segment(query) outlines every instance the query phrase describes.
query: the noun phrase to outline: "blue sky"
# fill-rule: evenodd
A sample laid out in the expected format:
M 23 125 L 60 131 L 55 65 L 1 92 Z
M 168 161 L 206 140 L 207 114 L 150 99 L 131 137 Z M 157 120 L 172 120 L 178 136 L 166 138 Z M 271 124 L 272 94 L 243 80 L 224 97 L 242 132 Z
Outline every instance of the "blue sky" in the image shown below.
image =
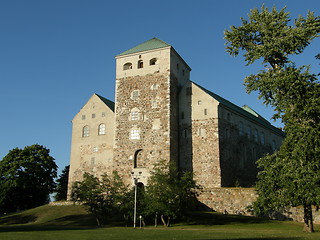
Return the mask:
M 217 1 L 213 0 L 183 1 L 150 1 L 141 0 L 137 1 L 125 0 L 120 1 L 90 0 L 0 0 L 0 101 L 1 115 L 0 160 L 14 147 L 22 148 L 37 143 L 49 148 L 61 171 L 69 162 L 71 135 L 71 120 L 94 92 L 114 101 L 115 71 L 115 61 L 114 56 L 149 39 L 156 37 L 172 45 L 192 69 L 191 80 L 240 106 L 247 104 L 268 120 L 272 118 L 272 109 L 264 107 L 255 94 L 247 95 L 242 80 L 248 75 L 257 71 L 262 66 L 258 65 L 246 67 L 242 56 L 235 58 L 228 55 L 225 50 L 223 32 L 232 25 L 240 26 L 240 17 L 246 17 L 250 10 L 256 7 L 260 8 L 263 2 L 269 8 L 276 6 L 279 10 L 286 5 L 292 19 L 299 15 L 306 16 L 308 10 L 315 11 L 315 15 L 320 15 L 320 0 L 268 0 L 264 1 L 254 0 L 233 0 Z M 319 51 L 320 42 L 317 38 L 297 60 L 302 64 L 312 64 L 314 71 L 319 71 L 319 66 L 314 57 Z M 274 125 L 281 126 L 280 122 Z

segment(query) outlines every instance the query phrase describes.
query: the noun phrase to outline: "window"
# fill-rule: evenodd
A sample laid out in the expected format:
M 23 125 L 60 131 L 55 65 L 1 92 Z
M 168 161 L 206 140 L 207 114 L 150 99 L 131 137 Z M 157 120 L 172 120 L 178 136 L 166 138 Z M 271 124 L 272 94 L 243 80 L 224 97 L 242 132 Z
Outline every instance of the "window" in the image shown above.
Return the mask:
M 84 115 L 82 115 L 82 120 L 85 120 L 86 118 L 86 116 Z
M 144 61 L 140 60 L 138 62 L 138 69 L 143 68 L 143 62 Z
M 92 114 L 92 118 L 95 118 L 95 114 Z
M 106 128 L 105 124 L 100 124 L 99 127 L 98 134 L 101 135 L 105 135 L 105 132 Z
M 89 126 L 85 126 L 83 129 L 83 133 L 82 136 L 85 137 L 89 137 Z
M 153 100 L 151 104 L 152 106 L 152 108 L 157 108 L 158 106 L 157 101 L 155 100 Z
M 137 129 L 132 129 L 130 135 L 130 139 L 140 139 L 140 131 Z
M 177 63 L 177 70 L 179 70 L 179 63 Z
M 98 152 L 98 147 L 96 146 L 92 148 L 92 152 Z
M 249 139 L 251 136 L 251 127 L 249 124 L 247 127 L 247 135 Z
M 275 151 L 276 149 L 276 144 L 275 140 L 272 140 L 272 151 Z
M 225 131 L 225 136 L 226 138 L 230 138 L 230 132 L 229 128 L 226 128 Z
M 243 135 L 244 133 L 243 124 L 244 123 L 240 122 L 239 127 L 239 135 Z
M 139 90 L 134 90 L 132 93 L 132 99 L 134 100 L 138 99 L 139 95 Z
M 265 137 L 264 132 L 261 132 L 261 144 L 265 144 Z
M 207 109 L 205 107 L 204 111 L 204 115 L 207 115 Z
M 154 84 L 151 86 L 151 90 L 157 90 L 159 86 L 158 84 Z
M 157 58 L 152 58 L 149 63 L 151 65 L 156 65 L 157 61 Z
M 132 69 L 132 63 L 129 62 L 123 65 L 123 70 L 127 70 Z
M 199 128 L 198 131 L 198 136 L 205 137 L 206 136 L 206 132 L 205 129 L 201 128 Z
M 200 100 L 198 100 L 198 105 L 201 105 L 202 103 L 202 101 Z
M 139 112 L 138 111 L 134 111 L 132 112 L 131 113 L 131 119 L 132 121 L 139 120 Z
M 258 142 L 258 131 L 256 128 L 254 131 L 254 138 L 255 142 Z

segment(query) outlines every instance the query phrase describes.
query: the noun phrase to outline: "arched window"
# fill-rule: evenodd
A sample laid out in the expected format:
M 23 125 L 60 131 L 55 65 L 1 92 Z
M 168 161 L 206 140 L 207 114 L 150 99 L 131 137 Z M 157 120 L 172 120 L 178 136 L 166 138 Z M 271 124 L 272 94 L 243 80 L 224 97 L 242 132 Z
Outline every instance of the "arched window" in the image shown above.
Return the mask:
M 143 62 L 144 61 L 140 60 L 138 62 L 138 69 L 143 68 Z
M 101 135 L 105 135 L 105 132 L 106 128 L 105 124 L 101 124 L 99 125 L 98 134 Z
M 129 62 L 123 65 L 123 70 L 127 70 L 132 69 L 132 63 Z
M 135 90 L 133 91 L 132 91 L 131 95 L 133 100 L 139 99 L 138 98 L 140 94 L 139 90 Z
M 272 142 L 272 146 L 271 144 L 272 150 L 273 151 L 277 150 L 276 149 L 276 142 L 273 138 Z
M 143 166 L 142 161 L 142 149 L 140 149 L 136 151 L 134 155 L 134 164 L 133 162 L 134 168 L 141 167 Z
M 243 124 L 244 123 L 240 122 L 239 127 L 239 135 L 243 135 L 244 133 Z
M 85 137 L 89 137 L 89 126 L 85 126 L 84 128 L 83 126 L 83 131 L 82 136 Z
M 249 124 L 247 127 L 247 134 L 248 138 L 251 138 L 251 127 Z
M 149 62 L 150 65 L 156 65 L 157 63 L 157 58 L 152 58 Z
M 261 132 L 261 144 L 265 144 L 265 137 L 264 132 Z
M 254 131 L 254 138 L 255 142 L 258 142 L 258 131 L 256 128 Z

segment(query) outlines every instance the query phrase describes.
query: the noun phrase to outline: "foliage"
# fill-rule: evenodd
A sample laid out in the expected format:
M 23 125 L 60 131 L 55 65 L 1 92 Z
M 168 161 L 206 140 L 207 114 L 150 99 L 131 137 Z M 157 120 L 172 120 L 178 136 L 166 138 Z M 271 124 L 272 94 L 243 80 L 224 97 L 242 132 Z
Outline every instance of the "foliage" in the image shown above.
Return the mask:
M 320 139 L 320 123 L 319 119 L 320 107 L 320 89 L 316 74 L 309 73 L 310 66 L 297 67 L 289 57 L 302 53 L 314 38 L 319 37 L 320 27 L 320 18 L 309 11 L 306 18 L 300 16 L 290 25 L 289 13 L 285 12 L 285 8 L 279 11 L 274 8 L 270 11 L 262 5 L 261 11 L 254 9 L 249 14 L 249 20 L 242 19 L 242 26 L 238 27 L 231 26 L 231 30 L 225 31 L 225 38 L 228 42 L 226 47 L 228 52 L 235 56 L 239 54 L 240 50 L 244 51 L 245 62 L 249 65 L 260 59 L 265 68 L 258 73 L 248 76 L 245 80 L 246 92 L 258 91 L 260 99 L 263 99 L 264 103 L 275 108 L 274 120 L 280 117 L 285 127 L 286 137 L 279 151 L 272 155 L 268 155 L 258 161 L 258 165 L 262 170 L 258 175 L 259 181 L 257 185 L 259 196 L 256 206 L 256 211 L 261 213 L 269 209 L 278 209 L 282 207 L 303 205 L 305 212 L 304 218 L 307 230 L 313 231 L 311 204 L 319 205 L 320 181 L 320 158 Z
M 55 195 L 54 197 L 56 201 L 68 200 L 67 199 L 68 181 L 69 174 L 69 170 L 70 166 L 68 164 L 62 171 L 62 172 L 59 176 L 59 177 L 56 181 L 57 185 L 56 183 Z
M 72 194 L 72 198 L 74 202 L 80 202 L 95 216 L 98 226 L 102 227 L 106 217 L 111 215 L 117 208 L 122 209 L 120 207 L 125 200 L 124 197 L 128 191 L 128 188 L 124 184 L 119 176 L 117 172 L 113 172 L 112 177 L 110 177 L 106 174 L 102 176 L 101 180 L 93 175 L 88 173 L 84 173 L 82 181 L 75 182 L 73 188 Z
M 154 170 L 148 182 L 148 186 L 146 188 L 146 215 L 153 216 L 159 214 L 164 225 L 165 226 L 169 226 L 171 220 L 183 216 L 188 210 L 192 210 L 197 202 L 196 196 L 198 187 L 193 179 L 192 173 L 188 172 L 181 173 L 177 171 L 177 169 L 174 164 L 166 164 L 161 160 L 154 168 Z
M 10 151 L 0 162 L 0 213 L 14 211 L 21 209 L 27 209 L 42 205 L 48 202 L 49 194 L 53 192 L 55 185 L 54 179 L 57 174 L 57 166 L 54 161 L 54 158 L 49 155 L 50 150 L 40 145 L 36 144 L 31 146 L 28 146 L 23 149 L 16 148 Z

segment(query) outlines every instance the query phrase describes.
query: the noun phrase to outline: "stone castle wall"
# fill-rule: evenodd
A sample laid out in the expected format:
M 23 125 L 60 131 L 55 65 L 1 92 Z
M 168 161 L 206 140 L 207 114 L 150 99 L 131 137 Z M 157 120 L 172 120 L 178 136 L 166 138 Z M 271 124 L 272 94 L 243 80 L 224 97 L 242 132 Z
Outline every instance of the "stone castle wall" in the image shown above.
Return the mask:
M 210 188 L 212 189 L 207 189 L 201 192 L 197 199 L 207 207 L 217 212 L 231 214 L 238 214 L 251 216 L 252 214 L 248 211 L 248 207 L 257 199 L 257 194 L 255 188 Z M 291 220 L 299 222 L 303 222 L 303 207 L 293 207 L 282 212 L 271 213 L 272 218 L 278 220 Z M 319 224 L 320 222 L 320 212 L 314 206 L 313 211 L 313 215 L 314 223 Z

